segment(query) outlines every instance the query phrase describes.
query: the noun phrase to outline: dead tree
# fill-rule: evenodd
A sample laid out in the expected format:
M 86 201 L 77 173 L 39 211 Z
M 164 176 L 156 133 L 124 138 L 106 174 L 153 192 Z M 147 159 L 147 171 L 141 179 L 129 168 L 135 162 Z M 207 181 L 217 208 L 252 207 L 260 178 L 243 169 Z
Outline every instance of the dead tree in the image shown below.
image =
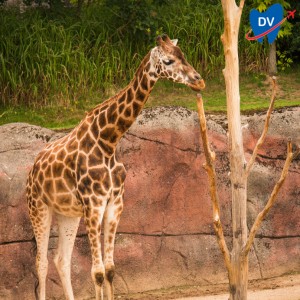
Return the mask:
M 230 172 L 232 207 L 232 228 L 233 232 L 232 237 L 233 241 L 231 253 L 229 250 L 224 237 L 220 215 L 220 211 L 217 191 L 216 186 L 216 175 L 214 163 L 215 159 L 215 153 L 210 150 L 207 134 L 206 123 L 201 94 L 197 96 L 198 111 L 200 122 L 201 135 L 206 161 L 204 167 L 208 174 L 213 210 L 213 223 L 219 246 L 223 255 L 228 273 L 229 283 L 230 300 L 247 300 L 248 270 L 248 255 L 256 233 L 263 219 L 273 204 L 277 194 L 285 179 L 292 160 L 299 154 L 299 150 L 294 153 L 292 151 L 292 146 L 290 142 L 288 144 L 287 157 L 280 178 L 274 187 L 265 207 L 258 215 L 252 227 L 248 237 L 247 226 L 247 180 L 256 158 L 259 149 L 264 141 L 269 125 L 270 117 L 274 104 L 276 92 L 276 78 L 273 78 L 273 91 L 270 104 L 266 118 L 263 132 L 257 143 L 249 162 L 247 163 L 244 155 L 240 111 L 239 74 L 238 43 L 238 35 L 241 16 L 245 0 L 241 0 L 239 6 L 236 5 L 235 0 L 222 0 L 222 4 L 224 16 L 224 32 L 221 38 L 224 47 L 225 61 L 225 67 L 223 71 L 226 85 L 227 111 L 228 123 Z

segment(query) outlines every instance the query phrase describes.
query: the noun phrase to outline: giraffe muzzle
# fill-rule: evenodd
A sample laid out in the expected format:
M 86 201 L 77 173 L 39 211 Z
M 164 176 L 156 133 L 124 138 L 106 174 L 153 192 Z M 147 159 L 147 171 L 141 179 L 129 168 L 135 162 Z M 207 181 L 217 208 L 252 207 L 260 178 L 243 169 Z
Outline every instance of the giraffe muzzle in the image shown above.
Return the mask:
M 188 84 L 189 87 L 193 90 L 198 92 L 199 91 L 203 90 L 205 87 L 205 81 L 202 79 L 200 79 Z

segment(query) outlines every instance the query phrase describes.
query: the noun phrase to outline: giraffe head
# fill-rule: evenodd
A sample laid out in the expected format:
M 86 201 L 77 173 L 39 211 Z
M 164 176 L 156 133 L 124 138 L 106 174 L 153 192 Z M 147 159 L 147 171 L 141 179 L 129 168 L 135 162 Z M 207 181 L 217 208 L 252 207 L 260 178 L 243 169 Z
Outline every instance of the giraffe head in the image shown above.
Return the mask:
M 181 50 L 177 45 L 177 40 L 171 40 L 167 35 L 157 36 L 157 46 L 151 50 L 151 63 L 154 67 L 157 76 L 161 78 L 165 78 L 172 81 L 185 84 L 194 90 L 199 91 L 205 88 L 205 84 L 203 79 L 187 61 L 184 56 Z

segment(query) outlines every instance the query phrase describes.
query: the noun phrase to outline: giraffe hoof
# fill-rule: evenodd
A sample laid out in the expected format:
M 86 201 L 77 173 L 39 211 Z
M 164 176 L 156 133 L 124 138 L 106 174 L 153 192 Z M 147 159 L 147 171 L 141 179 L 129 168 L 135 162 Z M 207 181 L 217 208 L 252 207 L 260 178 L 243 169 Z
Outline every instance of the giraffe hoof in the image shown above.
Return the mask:
M 115 273 L 115 268 L 113 265 L 108 271 L 107 269 L 105 276 L 106 274 L 106 279 L 111 283 L 112 283 Z
M 104 274 L 99 272 L 100 273 L 96 273 L 95 276 L 95 281 L 97 285 L 102 286 L 104 279 Z

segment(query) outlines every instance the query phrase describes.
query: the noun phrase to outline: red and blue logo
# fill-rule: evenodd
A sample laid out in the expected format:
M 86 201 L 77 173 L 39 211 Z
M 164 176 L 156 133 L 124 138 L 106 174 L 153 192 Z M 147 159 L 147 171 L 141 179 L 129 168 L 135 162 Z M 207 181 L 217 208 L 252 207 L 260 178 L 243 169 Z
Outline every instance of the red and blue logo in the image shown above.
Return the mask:
M 278 3 L 271 6 L 264 12 L 260 12 L 256 9 L 252 9 L 250 13 L 250 23 L 254 36 L 250 38 L 249 34 L 252 32 L 250 30 L 246 35 L 246 39 L 251 41 L 256 40 L 261 43 L 263 42 L 263 36 L 267 36 L 269 44 L 273 43 L 277 36 L 281 26 L 285 21 L 291 17 L 294 18 L 296 10 L 288 11 L 288 15 L 284 19 L 284 10 L 281 4 Z

